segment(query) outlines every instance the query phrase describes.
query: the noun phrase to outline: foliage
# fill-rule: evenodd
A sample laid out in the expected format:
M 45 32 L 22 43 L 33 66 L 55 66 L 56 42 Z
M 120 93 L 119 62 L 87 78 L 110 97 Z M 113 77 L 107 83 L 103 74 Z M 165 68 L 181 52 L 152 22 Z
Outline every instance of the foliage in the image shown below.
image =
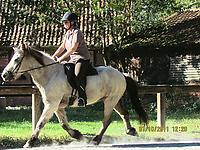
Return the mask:
M 96 0 L 92 7 L 94 16 L 95 14 L 99 17 L 95 20 L 99 28 L 97 29 L 101 34 L 101 42 L 102 48 L 101 52 L 103 55 L 106 63 L 104 64 L 108 65 L 110 64 L 108 56 L 109 47 L 107 47 L 106 42 L 106 34 L 108 34 L 112 40 L 111 43 L 115 46 L 111 50 L 117 51 L 119 62 L 121 65 L 121 71 L 126 73 L 124 60 L 122 53 L 122 47 L 127 36 L 132 32 L 144 31 L 148 28 L 152 26 L 156 26 L 161 23 L 163 19 L 179 9 L 180 9 L 176 4 L 175 0 L 165 1 L 156 1 L 152 0 L 140 1 L 133 1 L 135 2 L 123 0 L 117 1 L 107 0 L 102 7 L 98 7 Z
M 177 4 L 178 2 L 179 6 L 180 4 L 183 9 L 194 8 L 199 8 L 200 6 L 200 2 L 197 0 L 177 0 Z
M 200 103 L 198 95 L 187 93 L 167 93 L 166 96 L 166 110 L 168 115 L 172 115 L 173 116 L 172 114 L 177 113 L 187 114 L 191 114 L 200 112 Z M 156 98 L 157 100 L 156 94 L 140 94 L 139 97 L 141 101 L 142 104 L 148 113 L 154 113 L 157 111 L 156 106 L 157 108 L 157 103 Z
M 200 112 L 200 102 L 198 92 L 197 94 L 189 93 L 166 93 L 166 109 L 167 115 L 173 116 L 174 113 L 191 114 Z M 152 115 L 156 113 L 157 113 L 157 95 L 155 94 L 139 94 L 139 99 L 141 103 L 141 104 L 145 110 L 145 111 L 149 112 L 146 114 L 150 114 Z M 132 111 L 132 106 L 127 94 L 125 94 L 122 98 L 122 104 L 125 109 L 130 111 L 131 109 Z M 155 119 L 156 119 L 156 116 L 151 116 Z
M 143 0 L 145 1 L 138 0 L 134 1 L 118 0 L 120 1 L 106 0 L 101 3 L 96 0 L 92 0 L 87 2 L 78 0 L 74 0 L 72 3 L 70 0 L 53 0 L 36 1 L 38 0 L 24 1 L 10 0 L 2 2 L 1 11 L 0 13 L 5 23 L 1 23 L 0 27 L 2 39 L 6 39 L 9 34 L 5 33 L 11 29 L 13 30 L 14 25 L 20 26 L 20 30 L 27 25 L 30 26 L 35 23 L 39 26 L 32 31 L 36 34 L 24 36 L 23 38 L 31 42 L 31 41 L 42 38 L 42 33 L 37 31 L 44 25 L 44 23 L 61 27 L 62 25 L 60 21 L 61 17 L 65 12 L 70 11 L 74 11 L 81 17 L 85 17 L 80 19 L 85 19 L 89 21 L 86 23 L 93 25 L 93 29 L 85 31 L 92 33 L 96 40 L 98 45 L 103 47 L 101 53 L 106 57 L 109 45 L 114 43 L 114 49 L 119 53 L 118 55 L 119 59 L 122 59 L 121 52 L 121 48 L 126 37 L 130 32 L 145 31 L 144 29 L 149 27 L 158 25 L 164 18 L 170 15 L 175 11 L 179 10 L 185 6 L 191 6 L 196 0 L 184 1 L 166 0 L 162 1 L 158 0 Z M 8 46 L 12 41 L 5 40 L 1 40 L 0 45 L 4 46 Z M 86 8 L 92 11 L 85 11 L 85 7 Z M 195 7 L 198 4 L 194 4 Z
M 176 93 L 174 94 L 167 94 L 167 104 L 166 104 L 169 111 L 173 111 L 174 112 L 180 111 L 184 112 L 189 113 L 199 112 L 200 110 L 200 104 L 198 96 L 196 95 L 186 93 L 184 94 Z

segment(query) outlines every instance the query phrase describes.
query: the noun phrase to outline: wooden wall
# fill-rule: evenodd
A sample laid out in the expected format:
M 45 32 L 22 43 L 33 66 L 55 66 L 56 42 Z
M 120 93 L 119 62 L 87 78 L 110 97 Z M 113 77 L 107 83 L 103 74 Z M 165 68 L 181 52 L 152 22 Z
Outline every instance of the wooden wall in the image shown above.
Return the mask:
M 185 56 L 181 56 L 171 57 L 170 60 L 170 66 L 169 75 L 169 79 L 175 82 L 181 83 L 186 82 L 199 82 L 200 76 L 200 55 L 195 56 L 193 55 L 187 55 Z

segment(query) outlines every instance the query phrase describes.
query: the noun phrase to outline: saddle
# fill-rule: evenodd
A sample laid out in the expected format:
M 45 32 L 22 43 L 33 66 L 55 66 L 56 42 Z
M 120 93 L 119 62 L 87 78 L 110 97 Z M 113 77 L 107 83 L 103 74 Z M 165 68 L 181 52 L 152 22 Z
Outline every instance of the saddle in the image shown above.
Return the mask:
M 75 70 L 75 64 L 70 63 L 66 63 L 64 64 L 63 64 L 65 72 L 67 76 L 68 81 L 72 88 L 71 96 L 69 98 L 69 102 L 68 106 L 73 105 L 74 102 L 77 97 L 76 98 L 77 90 L 77 85 L 75 79 L 74 68 Z M 86 79 L 87 76 L 97 75 L 98 74 L 97 70 L 93 67 L 91 61 L 88 67 L 88 68 L 85 73 L 84 78 L 85 86 L 87 82 Z

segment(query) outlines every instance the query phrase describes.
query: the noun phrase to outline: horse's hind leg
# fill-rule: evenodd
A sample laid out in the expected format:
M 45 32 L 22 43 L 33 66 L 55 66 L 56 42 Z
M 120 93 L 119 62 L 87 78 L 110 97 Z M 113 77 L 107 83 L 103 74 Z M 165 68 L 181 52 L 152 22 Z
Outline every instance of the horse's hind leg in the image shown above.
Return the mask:
M 59 108 L 55 113 L 59 121 L 61 126 L 62 126 L 62 128 L 68 132 L 70 136 L 74 138 L 79 140 L 83 139 L 83 135 L 77 130 L 72 129 L 69 125 L 67 121 L 67 118 L 64 108 Z
M 121 104 L 120 100 L 115 107 L 114 110 L 119 114 L 123 121 L 125 125 L 126 133 L 133 136 L 138 136 L 138 134 L 135 128 L 131 127 L 129 116 L 129 115 L 128 111 L 125 110 Z
M 109 105 L 107 101 L 105 101 L 104 102 L 104 115 L 103 124 L 99 132 L 93 139 L 91 142 L 91 144 L 98 145 L 101 141 L 102 137 L 105 132 L 107 128 L 110 124 L 112 121 L 112 117 L 113 107 Z M 106 103 L 107 102 L 107 105 Z

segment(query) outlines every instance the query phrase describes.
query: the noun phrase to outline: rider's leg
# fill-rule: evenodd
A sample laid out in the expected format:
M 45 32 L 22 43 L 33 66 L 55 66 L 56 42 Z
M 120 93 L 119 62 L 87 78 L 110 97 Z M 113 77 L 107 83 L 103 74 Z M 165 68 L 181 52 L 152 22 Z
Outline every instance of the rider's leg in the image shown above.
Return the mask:
M 89 60 L 83 60 L 81 59 L 76 63 L 75 68 L 75 74 L 76 78 L 77 88 L 79 95 L 79 101 L 78 106 L 83 107 L 87 104 L 87 98 L 86 94 L 85 89 L 86 84 L 84 80 L 84 75 L 89 65 L 90 60 L 89 62 Z

